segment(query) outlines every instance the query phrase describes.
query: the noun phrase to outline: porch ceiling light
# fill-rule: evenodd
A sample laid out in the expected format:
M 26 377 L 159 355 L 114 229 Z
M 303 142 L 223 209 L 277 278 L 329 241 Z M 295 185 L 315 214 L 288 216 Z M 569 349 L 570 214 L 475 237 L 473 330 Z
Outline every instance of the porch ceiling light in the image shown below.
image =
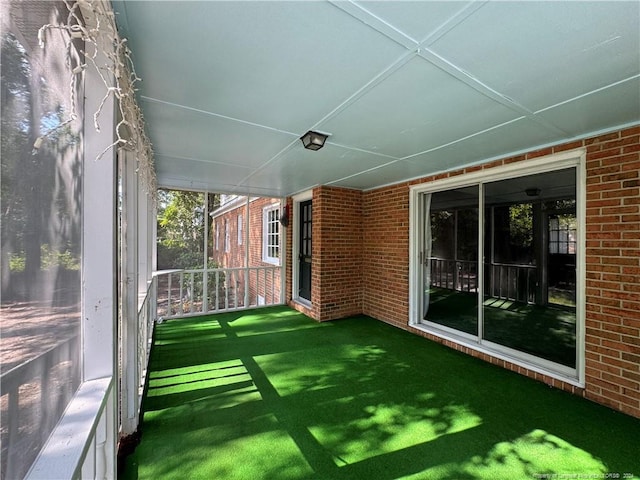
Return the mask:
M 526 195 L 530 197 L 535 197 L 539 195 L 540 195 L 541 191 L 539 188 L 526 188 L 525 191 Z
M 309 131 L 300 138 L 300 139 L 306 149 L 313 150 L 318 150 L 322 148 L 329 135 L 313 131 Z

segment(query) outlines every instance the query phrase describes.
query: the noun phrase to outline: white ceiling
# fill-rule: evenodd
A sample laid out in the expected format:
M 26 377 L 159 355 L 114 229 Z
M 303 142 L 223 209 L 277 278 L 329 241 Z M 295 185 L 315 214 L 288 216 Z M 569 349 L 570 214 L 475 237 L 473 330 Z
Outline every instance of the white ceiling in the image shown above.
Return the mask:
M 129 41 L 140 82 L 139 97 L 155 152 L 158 181 L 162 186 L 229 193 L 286 196 L 321 185 L 367 189 L 640 123 L 640 2 L 543 1 L 539 2 L 321 1 L 117 1 L 112 1 L 121 33 Z M 310 128 L 331 134 L 323 150 L 305 151 L 298 138 Z

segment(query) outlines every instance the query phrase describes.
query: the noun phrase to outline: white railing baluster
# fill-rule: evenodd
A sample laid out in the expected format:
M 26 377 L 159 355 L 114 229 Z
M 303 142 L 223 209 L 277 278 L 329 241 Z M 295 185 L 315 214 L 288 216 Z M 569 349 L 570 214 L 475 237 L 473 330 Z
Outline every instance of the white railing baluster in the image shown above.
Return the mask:
M 194 272 L 190 272 L 189 279 L 189 285 L 187 301 L 189 302 L 189 312 L 193 314 L 194 308 L 195 299 L 194 282 Z
M 172 305 L 172 298 L 171 294 L 172 282 L 172 275 L 168 273 L 167 288 L 167 316 L 171 316 L 173 314 Z
M 228 272 L 225 272 L 224 281 L 225 304 L 225 310 L 229 310 L 229 283 Z
M 268 303 L 270 304 L 274 303 L 275 297 L 275 270 L 272 269 L 270 272 L 271 274 L 271 301 Z
M 208 312 L 208 303 L 209 299 L 208 292 L 208 272 L 206 269 L 203 273 L 202 290 L 202 312 L 204 313 Z
M 157 291 L 157 283 L 162 276 L 166 276 L 168 285 L 167 294 L 169 307 L 162 319 L 167 319 L 192 316 L 214 312 L 239 310 L 257 306 L 257 302 L 249 302 L 251 293 L 263 296 L 265 305 L 281 304 L 281 297 L 278 293 L 281 288 L 279 277 L 282 273 L 282 266 L 262 266 L 255 267 L 220 268 L 216 269 L 193 269 L 177 271 L 158 272 L 154 278 L 155 282 L 150 293 L 149 319 L 148 323 L 152 324 L 156 318 L 160 317 L 159 305 L 164 304 L 164 299 L 159 297 Z M 179 286 L 173 287 L 175 283 L 172 275 L 179 275 Z M 178 299 L 173 299 L 177 296 L 171 293 L 173 289 L 178 291 Z M 198 283 L 202 278 L 202 293 Z M 189 308 L 184 308 L 186 301 L 190 302 Z
M 216 272 L 215 293 L 216 302 L 215 303 L 215 310 L 218 311 L 219 309 L 219 300 L 220 280 L 220 271 L 219 268 Z

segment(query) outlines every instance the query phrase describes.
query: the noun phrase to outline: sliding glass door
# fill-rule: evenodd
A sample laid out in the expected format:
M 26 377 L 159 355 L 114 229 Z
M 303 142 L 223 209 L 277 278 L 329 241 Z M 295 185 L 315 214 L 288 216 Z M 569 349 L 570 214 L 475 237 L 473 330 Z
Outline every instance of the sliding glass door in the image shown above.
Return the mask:
M 424 257 L 425 275 L 423 307 L 423 318 L 445 327 L 476 336 L 478 331 L 478 186 L 472 186 L 425 195 L 425 212 Z
M 576 368 L 575 243 L 566 249 L 571 232 L 575 235 L 575 207 L 576 197 L 575 168 L 555 172 L 487 183 L 484 188 L 485 224 L 485 289 L 483 299 L 484 340 L 571 368 Z M 558 221 L 558 206 L 563 206 L 563 224 L 561 230 Z M 561 290 L 568 300 L 562 305 L 557 299 Z M 561 233 L 566 241 L 560 241 Z
M 553 171 L 506 178 L 421 194 L 421 322 L 434 330 L 473 341 L 487 348 L 565 373 L 576 370 L 577 364 L 576 292 L 577 222 L 576 167 Z

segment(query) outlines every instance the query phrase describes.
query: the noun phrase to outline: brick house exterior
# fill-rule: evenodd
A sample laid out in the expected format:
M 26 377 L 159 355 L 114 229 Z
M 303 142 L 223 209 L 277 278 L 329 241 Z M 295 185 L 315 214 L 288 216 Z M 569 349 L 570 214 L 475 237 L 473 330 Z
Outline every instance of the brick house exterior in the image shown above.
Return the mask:
M 265 260 L 264 241 L 264 217 L 266 209 L 276 211 L 278 219 L 281 205 L 280 198 L 251 197 L 247 206 L 247 197 L 233 197 L 211 214 L 211 240 L 209 259 L 220 268 L 231 269 L 250 267 L 246 273 L 248 277 L 248 305 L 275 304 L 280 303 L 282 284 L 280 270 L 272 268 L 280 263 L 278 259 Z M 238 291 L 244 292 L 242 286 L 245 281 L 245 272 L 240 270 L 233 274 L 233 281 L 238 285 Z M 249 212 L 247 223 L 247 207 Z
M 640 125 L 630 128 L 482 164 L 363 192 L 324 185 L 313 189 L 313 268 L 311 305 L 298 303 L 292 294 L 292 260 L 286 263 L 286 299 L 290 305 L 321 322 L 361 313 L 511 370 L 640 418 Z M 417 329 L 409 323 L 410 190 L 412 186 L 502 166 L 575 149 L 583 149 L 586 160 L 586 182 L 585 347 L 584 385 L 576 385 Z M 286 230 L 287 245 L 293 245 L 295 235 L 291 224 Z M 295 202 L 290 198 L 288 202 L 291 209 Z

